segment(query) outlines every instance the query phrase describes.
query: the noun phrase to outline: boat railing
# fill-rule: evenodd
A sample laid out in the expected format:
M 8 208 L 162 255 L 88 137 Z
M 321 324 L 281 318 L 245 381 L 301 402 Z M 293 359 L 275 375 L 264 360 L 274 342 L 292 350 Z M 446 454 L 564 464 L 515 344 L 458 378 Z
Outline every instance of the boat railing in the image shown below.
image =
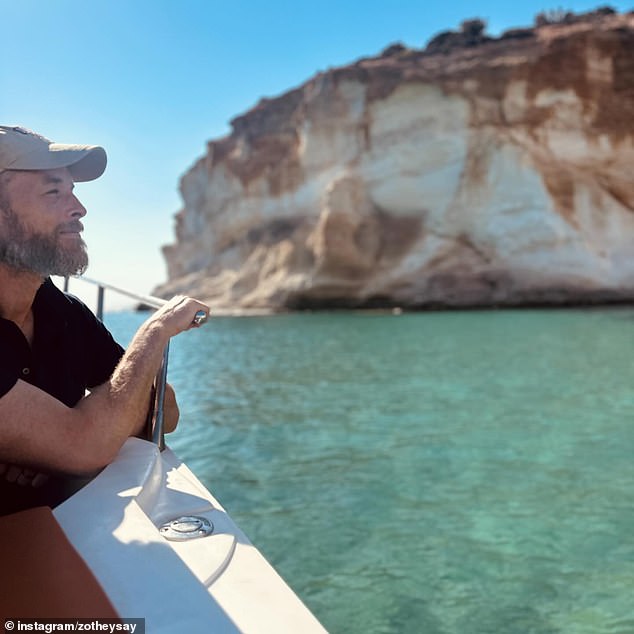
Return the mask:
M 71 276 L 75 279 L 96 286 L 98 290 L 97 297 L 97 304 L 95 314 L 101 320 L 103 320 L 105 290 L 109 290 L 137 301 L 141 304 L 153 308 L 159 308 L 165 304 L 167 300 L 153 296 L 140 294 L 134 292 L 114 285 L 93 279 L 82 275 L 83 276 Z M 64 277 L 64 291 L 69 292 L 69 277 Z
M 164 405 L 167 377 L 167 371 L 169 351 L 169 341 L 164 350 L 161 366 L 154 380 L 150 407 L 146 421 L 145 434 L 146 439 L 152 441 L 162 452 L 165 448 L 164 431 Z M 152 308 L 159 308 L 165 304 L 166 300 L 149 295 L 142 295 L 114 285 L 83 276 L 72 276 L 72 278 L 97 287 L 97 303 L 95 313 L 99 320 L 103 320 L 105 300 L 105 291 L 108 290 L 135 300 L 140 304 Z M 70 277 L 64 277 L 64 291 L 69 293 Z

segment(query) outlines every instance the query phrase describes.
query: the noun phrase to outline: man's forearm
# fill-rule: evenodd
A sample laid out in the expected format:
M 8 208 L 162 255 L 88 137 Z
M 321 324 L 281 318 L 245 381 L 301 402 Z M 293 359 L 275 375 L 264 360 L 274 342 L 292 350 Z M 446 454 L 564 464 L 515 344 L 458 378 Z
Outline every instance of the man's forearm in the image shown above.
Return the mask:
M 77 409 L 84 412 L 87 417 L 100 419 L 103 415 L 108 418 L 109 437 L 101 447 L 104 454 L 105 465 L 110 462 L 120 447 L 122 439 L 141 433 L 146 420 L 148 409 L 148 396 L 161 363 L 163 350 L 168 340 L 158 326 L 151 322 L 145 322 L 137 332 L 109 381 L 98 387 L 77 405 Z
M 127 438 L 140 432 L 146 418 L 151 385 L 160 365 L 164 348 L 171 337 L 191 327 L 196 311 L 207 307 L 195 300 L 180 297 L 173 299 L 153 315 L 140 327 L 109 381 L 96 388 L 71 409 L 45 392 L 21 380 L 0 399 L 0 462 L 33 466 L 38 469 L 46 469 L 71 473 L 91 473 L 111 462 Z M 173 412 L 166 421 L 168 430 Z

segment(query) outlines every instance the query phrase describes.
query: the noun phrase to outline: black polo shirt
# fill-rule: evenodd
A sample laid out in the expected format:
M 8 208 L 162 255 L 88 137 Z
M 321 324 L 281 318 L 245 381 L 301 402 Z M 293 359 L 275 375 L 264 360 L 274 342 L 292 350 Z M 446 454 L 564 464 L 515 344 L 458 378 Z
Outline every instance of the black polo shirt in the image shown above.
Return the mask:
M 46 280 L 37 293 L 33 303 L 34 331 L 32 348 L 15 322 L 0 318 L 0 398 L 10 390 L 20 378 L 42 389 L 70 407 L 74 407 L 85 394 L 86 390 L 102 384 L 109 378 L 124 352 L 104 326 L 80 300 L 73 296 L 61 292 L 50 280 Z M 51 476 L 46 484 L 38 488 L 8 482 L 6 475 L 0 476 L 0 515 L 39 505 L 55 506 L 81 485 L 86 480 L 64 476 Z M 0 419 L 0 434 L 3 425 Z

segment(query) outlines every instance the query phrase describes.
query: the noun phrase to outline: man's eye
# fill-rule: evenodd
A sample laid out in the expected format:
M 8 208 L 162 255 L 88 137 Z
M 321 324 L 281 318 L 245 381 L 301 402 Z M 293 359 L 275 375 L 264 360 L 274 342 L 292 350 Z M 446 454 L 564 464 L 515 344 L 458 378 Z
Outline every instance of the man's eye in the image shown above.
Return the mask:
M 59 194 L 59 190 L 58 189 L 54 189 L 46 192 L 46 195 L 53 194 L 51 195 L 55 195 Z

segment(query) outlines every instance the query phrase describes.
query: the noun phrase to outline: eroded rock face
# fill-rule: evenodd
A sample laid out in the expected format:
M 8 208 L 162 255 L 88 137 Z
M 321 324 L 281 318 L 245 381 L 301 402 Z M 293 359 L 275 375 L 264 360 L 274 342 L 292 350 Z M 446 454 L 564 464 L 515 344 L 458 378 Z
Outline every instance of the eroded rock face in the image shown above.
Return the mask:
M 634 298 L 634 15 L 596 15 L 584 20 L 513 31 L 501 38 L 438 52 L 391 47 L 382 55 L 324 73 L 276 99 L 266 100 L 232 122 L 232 135 L 209 143 L 207 153 L 181 179 L 184 209 L 177 215 L 175 244 L 165 247 L 169 280 L 157 293 L 187 292 L 208 300 L 215 309 L 273 309 L 339 306 L 454 306 L 630 300 Z

